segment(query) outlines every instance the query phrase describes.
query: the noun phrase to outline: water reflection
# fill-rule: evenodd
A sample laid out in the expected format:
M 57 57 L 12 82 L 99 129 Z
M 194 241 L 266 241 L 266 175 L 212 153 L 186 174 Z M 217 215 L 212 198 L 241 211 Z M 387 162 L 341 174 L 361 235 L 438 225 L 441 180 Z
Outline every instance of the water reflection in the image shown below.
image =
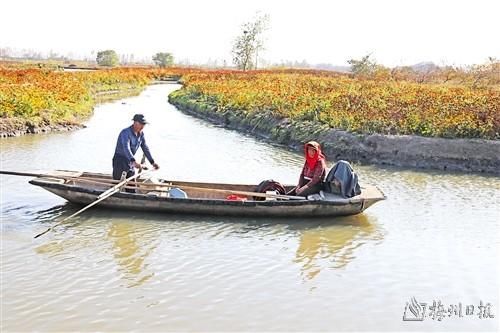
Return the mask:
M 55 236 L 49 241 L 36 247 L 36 252 L 61 259 L 74 256 L 77 251 L 99 251 L 106 258 L 112 258 L 127 288 L 140 286 L 151 280 L 156 273 L 148 269 L 148 259 L 162 241 L 171 242 L 177 238 L 224 239 L 234 238 L 243 239 L 261 239 L 263 243 L 281 241 L 288 239 L 296 240 L 297 246 L 293 262 L 301 266 L 300 270 L 302 279 L 307 280 L 314 279 L 323 269 L 340 269 L 356 258 L 356 250 L 365 243 L 382 241 L 384 234 L 382 229 L 376 222 L 375 217 L 365 214 L 361 214 L 354 216 L 324 219 L 315 219 L 305 222 L 301 219 L 261 219 L 226 217 L 204 217 L 185 215 L 165 215 L 155 213 L 129 212 L 121 212 L 105 209 L 96 209 L 86 213 L 54 231 Z M 38 212 L 39 216 L 46 221 L 50 215 L 54 220 L 74 211 L 75 205 L 67 204 Z
M 106 237 L 112 242 L 112 249 L 114 258 L 119 266 L 119 270 L 122 274 L 123 278 L 129 282 L 128 288 L 139 286 L 143 284 L 154 276 L 154 272 L 144 272 L 148 266 L 145 263 L 146 258 L 153 252 L 156 247 L 156 242 L 150 238 L 144 237 L 144 233 L 141 233 L 137 226 L 134 222 L 112 222 Z
M 356 249 L 368 242 L 375 242 L 377 243 L 383 239 L 384 234 L 381 228 L 377 224 L 374 217 L 368 217 L 365 213 L 354 216 L 336 218 L 334 223 L 324 224 L 308 227 L 302 226 L 300 233 L 299 244 L 294 262 L 300 264 L 302 277 L 307 280 L 314 279 L 325 267 L 336 269 L 344 268 L 350 262 L 355 259 L 355 255 Z
M 35 221 L 47 223 L 52 223 L 64 218 L 64 217 L 72 214 L 82 207 L 69 202 L 65 202 L 64 204 L 54 206 L 47 209 L 38 210 L 33 212 L 29 211 L 27 212 L 33 216 Z
M 48 256 L 49 258 L 61 260 L 74 258 L 80 252 L 98 253 L 105 256 L 101 262 L 109 261 L 106 258 L 110 253 L 118 267 L 118 271 L 126 282 L 126 288 L 140 286 L 154 276 L 154 272 L 148 272 L 146 259 L 155 249 L 157 245 L 157 233 L 151 232 L 153 226 L 140 223 L 130 221 L 137 218 L 134 212 L 127 213 L 110 211 L 105 209 L 96 209 L 91 212 L 87 212 L 58 227 L 52 231 L 52 235 L 43 236 L 42 243 L 34 248 L 35 252 Z M 53 224 L 65 216 L 71 214 L 80 207 L 68 203 L 34 213 L 41 220 Z

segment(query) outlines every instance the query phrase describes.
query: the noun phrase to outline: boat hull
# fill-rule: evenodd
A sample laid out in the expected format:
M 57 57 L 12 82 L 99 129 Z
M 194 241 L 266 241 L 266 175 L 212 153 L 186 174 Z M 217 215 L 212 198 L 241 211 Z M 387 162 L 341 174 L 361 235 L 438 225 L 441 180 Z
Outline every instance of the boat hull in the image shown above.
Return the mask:
M 280 200 L 258 201 L 251 200 L 241 201 L 233 201 L 220 199 L 176 198 L 163 197 L 155 195 L 119 192 L 101 202 L 96 206 L 114 209 L 183 214 L 234 216 L 271 217 L 320 217 L 354 215 L 360 213 L 376 202 L 384 199 L 383 195 L 377 198 L 355 198 L 331 201 L 321 200 Z M 103 191 L 89 188 L 55 182 L 49 179 L 38 178 L 30 181 L 31 184 L 39 186 L 75 204 L 86 205 L 96 200 Z

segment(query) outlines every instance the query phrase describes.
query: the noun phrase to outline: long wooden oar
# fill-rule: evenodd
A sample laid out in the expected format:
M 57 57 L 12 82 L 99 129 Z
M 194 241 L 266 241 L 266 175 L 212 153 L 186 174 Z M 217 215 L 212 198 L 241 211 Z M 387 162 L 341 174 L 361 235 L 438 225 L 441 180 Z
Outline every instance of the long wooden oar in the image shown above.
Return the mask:
M 144 174 L 143 172 L 140 172 L 126 179 L 109 189 L 102 193 L 97 197 L 95 201 L 73 214 L 65 218 L 61 221 L 50 227 L 43 232 L 36 235 L 34 238 L 37 238 L 52 230 L 56 227 L 60 225 L 71 218 L 79 214 L 100 202 L 111 196 L 116 193 L 124 186 L 130 181 L 135 179 Z
M 37 177 L 46 177 L 61 178 L 65 178 L 67 177 L 54 175 L 40 173 L 20 172 L 10 171 L 0 170 L 0 174 L 11 175 L 18 176 Z
M 81 176 L 75 176 L 60 174 L 59 175 L 55 174 L 42 173 L 26 172 L 18 172 L 14 171 L 0 170 L 0 174 L 8 175 L 21 176 L 41 178 L 49 178 L 69 180 L 96 180 L 101 183 L 108 183 L 111 185 L 117 184 L 121 182 L 121 180 L 117 180 L 105 178 L 99 178 L 88 176 L 79 175 Z M 142 170 L 146 171 L 148 168 L 142 166 Z
M 163 183 L 157 184 L 138 184 L 139 187 L 150 188 L 153 190 L 159 187 L 178 187 L 182 189 L 200 190 L 204 190 L 208 192 L 228 193 L 267 198 L 273 198 L 291 200 L 303 200 L 307 199 L 306 197 L 263 193 L 225 189 L 215 189 L 203 187 L 198 187 L 174 183 L 168 184 Z M 67 179 L 71 179 L 76 181 L 106 185 L 111 185 L 117 182 L 116 180 L 95 178 L 81 177 L 76 177 L 60 175 L 41 174 L 24 172 L 4 171 L 0 170 L 0 174 L 14 175 L 19 176 L 44 177 Z M 127 186 L 130 184 L 126 184 L 123 186 Z

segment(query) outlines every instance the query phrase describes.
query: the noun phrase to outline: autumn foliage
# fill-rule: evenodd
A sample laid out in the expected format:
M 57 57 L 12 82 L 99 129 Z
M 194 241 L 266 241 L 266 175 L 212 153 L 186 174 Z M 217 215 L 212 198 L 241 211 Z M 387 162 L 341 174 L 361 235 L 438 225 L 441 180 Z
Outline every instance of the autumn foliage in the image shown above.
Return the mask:
M 105 91 L 135 89 L 145 86 L 155 78 L 160 78 L 166 74 L 159 70 L 128 69 L 124 68 L 108 70 L 73 72 L 65 72 L 46 69 L 0 68 L 0 118 L 20 118 L 36 124 L 42 122 L 50 123 L 77 122 L 91 113 L 97 94 Z
M 424 84 L 405 81 L 382 80 L 352 77 L 348 75 L 329 75 L 323 72 L 299 71 L 278 72 L 268 71 L 246 73 L 240 72 L 214 72 L 184 75 L 186 93 L 206 103 L 211 103 L 221 110 L 230 109 L 243 110 L 248 113 L 266 111 L 272 112 L 276 117 L 315 121 L 326 124 L 333 128 L 362 133 L 401 134 L 455 138 L 477 138 L 500 139 L 500 91 L 494 87 L 479 89 L 464 85 Z
M 334 128 L 360 133 L 403 134 L 456 138 L 477 138 L 500 139 L 500 91 L 497 84 L 458 84 L 456 74 L 443 73 L 443 75 L 456 75 L 449 83 L 419 83 L 401 76 L 397 80 L 382 73 L 369 77 L 362 77 L 325 71 L 305 70 L 267 70 L 246 72 L 227 70 L 209 70 L 178 68 L 155 69 L 151 68 L 125 68 L 80 72 L 67 72 L 44 69 L 9 68 L 0 66 L 0 117 L 25 119 L 34 122 L 53 122 L 80 121 L 91 114 L 96 95 L 102 91 L 119 90 L 142 87 L 155 80 L 170 76 L 181 77 L 184 87 L 180 93 L 201 103 L 210 104 L 217 110 L 238 110 L 248 113 L 269 112 L 278 118 L 288 118 L 299 121 L 305 120 L 318 122 Z

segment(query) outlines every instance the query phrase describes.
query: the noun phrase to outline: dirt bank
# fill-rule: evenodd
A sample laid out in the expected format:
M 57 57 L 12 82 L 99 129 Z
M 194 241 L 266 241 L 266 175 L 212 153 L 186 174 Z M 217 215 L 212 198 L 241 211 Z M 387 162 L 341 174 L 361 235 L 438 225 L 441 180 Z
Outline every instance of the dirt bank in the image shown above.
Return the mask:
M 52 132 L 61 132 L 75 130 L 86 127 L 82 123 L 87 119 L 75 120 L 71 121 L 63 120 L 56 122 L 45 120 L 34 121 L 21 118 L 11 117 L 13 118 L 4 118 L 0 117 L 0 138 L 22 136 L 20 135 L 37 134 L 42 134 Z M 99 92 L 94 97 L 95 104 L 98 104 L 120 99 L 127 97 L 138 95 L 143 89 L 124 89 L 122 90 L 116 90 Z M 89 118 L 92 114 L 92 111 L 89 116 Z
M 64 123 L 50 124 L 46 122 L 42 122 L 39 124 L 35 124 L 20 118 L 0 118 L 0 138 L 11 137 L 19 136 L 29 134 L 40 134 L 44 133 L 53 132 L 69 131 L 85 127 L 83 124 L 75 123 Z

